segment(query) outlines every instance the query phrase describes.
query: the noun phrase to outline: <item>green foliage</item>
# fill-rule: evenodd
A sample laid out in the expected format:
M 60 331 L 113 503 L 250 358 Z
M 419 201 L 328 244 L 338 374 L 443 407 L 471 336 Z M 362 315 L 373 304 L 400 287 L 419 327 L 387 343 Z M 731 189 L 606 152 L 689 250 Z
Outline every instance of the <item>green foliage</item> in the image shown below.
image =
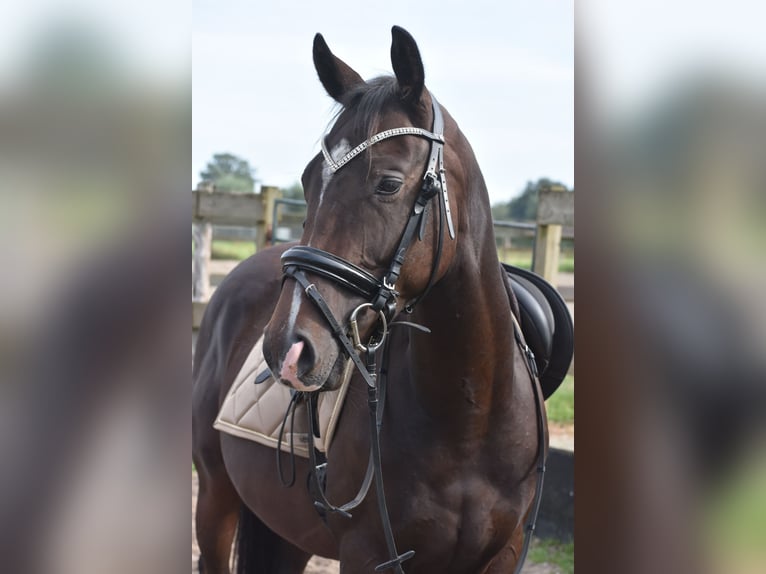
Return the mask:
M 707 541 L 707 546 L 721 563 L 727 564 L 729 572 L 752 572 L 763 571 L 763 564 L 766 564 L 766 546 L 762 543 L 766 538 L 766 525 L 763 518 L 766 513 L 766 460 L 754 449 L 750 458 L 744 457 L 720 482 L 703 507 L 704 514 L 703 531 Z M 755 441 L 752 448 L 757 448 Z
M 243 260 L 249 257 L 255 253 L 256 249 L 254 242 L 250 241 L 239 241 L 213 240 L 211 248 L 211 259 L 234 260 Z
M 560 574 L 574 574 L 574 543 L 562 543 L 557 541 L 535 538 L 531 541 L 528 557 L 529 561 L 536 564 L 548 563 L 556 566 Z
M 495 220 L 535 221 L 537 212 L 538 194 L 541 189 L 560 186 L 565 187 L 564 185 L 546 177 L 542 177 L 535 182 L 528 181 L 524 189 L 521 194 L 506 203 L 499 203 L 492 206 L 492 215 Z
M 531 270 L 532 262 L 532 257 L 533 255 L 531 250 L 503 250 L 498 252 L 501 262 L 524 269 Z
M 501 262 L 528 270 L 531 270 L 532 262 L 532 250 L 511 250 L 499 249 L 498 254 Z M 559 258 L 559 272 L 566 273 L 574 273 L 574 252 L 561 252 Z
M 534 221 L 536 218 L 539 187 L 539 183 L 544 180 L 539 180 L 538 183 L 528 181 L 525 188 L 520 195 L 512 199 L 508 204 L 508 218 L 513 220 L 526 221 Z
M 501 221 L 509 219 L 508 212 L 508 202 L 503 202 L 501 203 L 496 203 L 491 206 L 492 217 L 494 221 Z
M 218 191 L 237 193 L 254 193 L 255 171 L 246 160 L 229 153 L 214 154 L 212 161 L 208 162 L 206 169 L 201 172 L 200 176 L 203 182 L 213 183 Z
M 571 375 L 567 375 L 561 385 L 546 402 L 546 409 L 549 422 L 564 424 L 574 424 L 574 377 Z
M 571 254 L 561 254 L 559 261 L 559 273 L 574 273 L 575 269 L 574 264 L 574 254 L 570 253 Z

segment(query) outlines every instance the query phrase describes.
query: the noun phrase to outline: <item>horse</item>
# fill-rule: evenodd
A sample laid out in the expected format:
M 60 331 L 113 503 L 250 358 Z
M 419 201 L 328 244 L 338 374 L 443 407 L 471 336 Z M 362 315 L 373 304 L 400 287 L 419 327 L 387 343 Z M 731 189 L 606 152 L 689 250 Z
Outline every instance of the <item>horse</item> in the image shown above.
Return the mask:
M 518 328 L 519 308 L 497 256 L 487 189 L 473 149 L 450 114 L 425 86 L 423 64 L 416 41 L 396 25 L 392 30 L 391 58 L 394 75 L 366 80 L 332 53 L 320 33 L 314 37 L 313 58 L 320 82 L 341 108 L 318 153 L 302 174 L 308 212 L 299 244 L 266 248 L 243 262 L 227 276 L 211 299 L 199 330 L 193 373 L 193 460 L 200 480 L 196 522 L 202 573 L 230 573 L 230 552 L 236 536 L 237 573 L 302 573 L 312 554 L 339 560 L 342 574 L 382 571 L 434 574 L 506 574 L 515 570 L 522 554 L 525 522 L 535 508 L 540 456 L 548 447 L 542 392 Z M 288 488 L 279 482 L 273 448 L 214 430 L 213 423 L 221 403 L 251 348 L 263 334 L 263 354 L 273 376 L 306 398 L 337 388 L 347 361 L 356 366 L 326 463 L 324 494 L 333 503 L 349 500 L 357 493 L 377 441 L 384 483 L 369 492 L 352 512 L 318 512 L 311 460 L 293 459 L 297 479 Z M 376 384 L 374 367 L 362 363 L 365 356 L 384 370 L 388 385 L 377 414 L 380 433 L 369 433 L 371 385 Z M 409 552 L 391 557 L 390 541 Z

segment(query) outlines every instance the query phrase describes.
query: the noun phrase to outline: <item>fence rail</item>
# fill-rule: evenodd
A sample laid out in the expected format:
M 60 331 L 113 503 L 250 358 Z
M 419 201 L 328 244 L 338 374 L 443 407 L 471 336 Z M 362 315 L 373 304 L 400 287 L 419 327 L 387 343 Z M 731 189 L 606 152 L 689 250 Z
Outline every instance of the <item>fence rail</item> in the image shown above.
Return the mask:
M 275 223 L 271 239 L 271 244 L 282 243 L 297 240 L 301 234 L 305 217 L 305 209 L 306 205 L 305 201 L 296 199 L 275 199 L 273 206 L 272 219 Z M 296 214 L 294 208 L 298 208 Z M 284 206 L 286 209 L 280 209 Z
M 267 245 L 296 239 L 299 235 L 304 214 L 291 212 L 306 204 L 300 200 L 282 199 L 280 189 L 263 185 L 259 194 L 236 194 L 219 192 L 201 183 L 194 195 L 193 227 L 192 234 L 194 247 L 192 296 L 193 306 L 193 327 L 197 327 L 211 290 L 209 266 L 213 236 L 245 237 L 254 241 L 258 249 Z M 561 188 L 540 190 L 536 222 L 494 221 L 494 230 L 500 253 L 514 248 L 514 240 L 521 237 L 534 246 L 532 270 L 556 285 L 561 239 L 574 239 L 574 193 Z
M 558 272 L 563 225 L 574 226 L 574 192 L 569 192 L 561 186 L 557 186 L 541 190 L 538 196 L 538 204 L 536 220 L 537 226 L 533 259 L 533 271 L 555 285 Z
M 215 191 L 211 184 L 201 183 L 193 193 L 192 234 L 194 250 L 192 272 L 192 301 L 202 303 L 209 299 L 210 293 L 209 265 L 213 232 L 213 225 L 231 225 L 255 228 L 255 242 L 257 246 L 265 246 L 271 234 L 273 225 L 273 203 L 281 196 L 281 192 L 277 187 L 263 186 L 259 194 L 238 194 Z
M 197 190 L 193 191 L 194 199 L 194 210 L 193 217 L 195 221 L 229 225 L 247 225 L 264 220 L 264 211 L 262 194 L 236 194 L 214 191 Z

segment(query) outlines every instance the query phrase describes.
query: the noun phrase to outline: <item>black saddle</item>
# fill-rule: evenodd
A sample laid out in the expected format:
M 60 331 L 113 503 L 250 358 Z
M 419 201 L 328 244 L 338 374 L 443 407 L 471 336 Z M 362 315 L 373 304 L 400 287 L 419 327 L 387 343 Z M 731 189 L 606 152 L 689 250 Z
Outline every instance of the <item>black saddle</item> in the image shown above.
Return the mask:
M 556 289 L 544 279 L 533 272 L 506 264 L 502 264 L 506 274 L 507 285 L 513 292 L 519 304 L 520 322 L 525 340 L 535 356 L 541 385 L 545 399 L 551 396 L 565 378 L 573 357 L 574 349 L 573 321 L 564 300 Z

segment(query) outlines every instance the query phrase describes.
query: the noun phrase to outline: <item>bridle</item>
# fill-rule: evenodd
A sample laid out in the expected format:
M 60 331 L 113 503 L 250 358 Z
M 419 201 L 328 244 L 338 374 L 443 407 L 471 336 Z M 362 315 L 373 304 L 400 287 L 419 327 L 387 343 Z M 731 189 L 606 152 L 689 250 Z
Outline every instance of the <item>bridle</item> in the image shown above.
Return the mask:
M 431 149 L 420 189 L 391 262 L 385 274 L 379 279 L 360 267 L 338 256 L 323 250 L 308 246 L 295 246 L 284 252 L 281 259 L 285 275 L 296 278 L 301 284 L 300 273 L 307 271 L 327 278 L 344 288 L 366 299 L 375 313 L 383 311 L 387 320 L 392 319 L 395 312 L 398 293 L 396 286 L 407 252 L 414 240 L 416 230 L 421 241 L 424 235 L 428 202 L 436 195 L 440 195 L 441 217 L 446 217 L 450 238 L 455 239 L 455 231 L 450 208 L 444 164 L 444 121 L 441 107 L 432 95 L 433 123 L 432 131 L 414 127 L 403 127 L 386 130 L 370 137 L 336 161 L 328 151 L 323 137 L 322 152 L 330 170 L 335 173 L 366 149 L 379 142 L 392 137 L 412 135 L 430 140 Z M 432 288 L 441 256 L 442 234 L 439 228 L 437 254 L 426 289 L 416 300 L 407 304 L 409 310 Z
M 419 191 L 388 269 L 380 279 L 358 266 L 332 253 L 311 246 L 295 246 L 285 251 L 281 258 L 284 277 L 295 279 L 324 317 L 344 351 L 367 384 L 371 449 L 366 473 L 357 495 L 348 503 L 336 507 L 327 498 L 323 485 L 327 462 L 317 463 L 318 454 L 314 446 L 314 437 L 319 436 L 316 412 L 317 393 L 294 393 L 283 420 L 277 452 L 277 462 L 281 480 L 286 486 L 294 481 L 294 464 L 292 481 L 286 483 L 282 477 L 280 452 L 284 428 L 291 410 L 293 415 L 298 401 L 305 399 L 308 413 L 308 447 L 311 478 L 314 484 L 315 505 L 321 514 L 331 511 L 351 518 L 349 511 L 359 506 L 365 498 L 374 478 L 379 512 L 390 559 L 374 568 L 377 573 L 392 569 L 398 574 L 404 574 L 401 563 L 415 555 L 412 550 L 399 554 L 396 548 L 385 499 L 380 449 L 380 433 L 385 403 L 389 348 L 387 336 L 392 326 L 407 326 L 430 332 L 427 328 L 405 321 L 391 322 L 396 312 L 399 293 L 396 287 L 407 253 L 417 235 L 420 241 L 424 238 L 427 208 L 433 198 L 439 194 L 438 210 L 437 245 L 429 279 L 423 292 L 404 306 L 409 313 L 427 294 L 434 284 L 441 260 L 445 218 L 450 239 L 455 240 L 455 231 L 450 208 L 444 164 L 444 118 L 438 103 L 432 94 L 433 125 L 431 131 L 415 127 L 403 127 L 386 130 L 372 136 L 335 161 L 322 139 L 322 152 L 327 166 L 334 173 L 371 146 L 388 138 L 409 135 L 425 138 L 431 142 L 430 154 Z M 335 317 L 322 295 L 308 278 L 307 273 L 319 275 L 366 300 L 351 312 L 348 329 Z M 544 452 L 540 403 L 535 389 L 537 406 L 539 443 L 538 464 L 539 479 L 533 513 L 521 558 L 516 566 L 519 572 L 524 560 L 539 505 L 544 467 Z M 358 313 L 368 308 L 378 315 L 379 325 L 366 344 L 361 343 L 357 322 Z M 377 375 L 376 352 L 383 347 L 379 382 Z M 536 368 L 533 357 L 527 355 L 528 369 Z M 522 344 L 520 327 L 515 323 L 517 341 Z M 536 373 L 531 371 L 534 385 Z

